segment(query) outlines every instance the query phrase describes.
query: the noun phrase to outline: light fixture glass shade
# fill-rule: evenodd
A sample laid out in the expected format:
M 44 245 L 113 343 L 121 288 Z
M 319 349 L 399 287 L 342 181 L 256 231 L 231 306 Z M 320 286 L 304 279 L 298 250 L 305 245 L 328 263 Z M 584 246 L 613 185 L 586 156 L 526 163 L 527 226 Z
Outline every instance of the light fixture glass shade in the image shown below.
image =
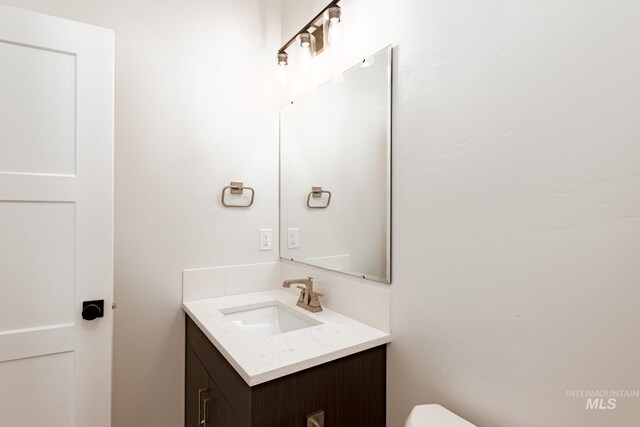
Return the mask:
M 341 20 L 341 16 L 342 14 L 341 9 L 339 6 L 335 6 L 328 9 L 327 9 L 329 21 L 333 24 L 338 24 Z
M 299 35 L 300 40 L 300 46 L 304 48 L 309 48 L 311 45 L 311 34 L 307 32 L 304 32 Z
M 341 36 L 341 32 L 340 25 L 334 24 L 329 21 L 328 26 L 327 41 L 329 46 L 336 46 L 339 42 Z
M 279 52 L 277 56 L 278 60 L 278 64 L 282 66 L 286 66 L 288 63 L 288 54 L 285 52 Z

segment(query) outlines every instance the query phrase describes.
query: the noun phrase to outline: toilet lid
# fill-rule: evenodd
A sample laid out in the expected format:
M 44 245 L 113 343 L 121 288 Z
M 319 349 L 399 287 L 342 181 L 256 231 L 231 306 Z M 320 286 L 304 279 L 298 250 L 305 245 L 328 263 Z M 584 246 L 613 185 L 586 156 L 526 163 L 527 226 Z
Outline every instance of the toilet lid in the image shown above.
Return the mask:
M 414 407 L 407 420 L 405 427 L 477 427 L 439 405 L 435 404 L 430 404 L 428 405 L 422 405 Z

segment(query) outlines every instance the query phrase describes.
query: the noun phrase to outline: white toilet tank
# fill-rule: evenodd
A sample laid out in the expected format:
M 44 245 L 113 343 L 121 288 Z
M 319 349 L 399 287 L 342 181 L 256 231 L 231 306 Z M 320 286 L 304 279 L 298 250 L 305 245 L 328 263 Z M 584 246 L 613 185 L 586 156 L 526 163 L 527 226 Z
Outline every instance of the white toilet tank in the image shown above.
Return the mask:
M 477 427 L 441 406 L 436 404 L 429 404 L 427 405 L 421 405 L 414 407 L 405 424 L 405 427 Z

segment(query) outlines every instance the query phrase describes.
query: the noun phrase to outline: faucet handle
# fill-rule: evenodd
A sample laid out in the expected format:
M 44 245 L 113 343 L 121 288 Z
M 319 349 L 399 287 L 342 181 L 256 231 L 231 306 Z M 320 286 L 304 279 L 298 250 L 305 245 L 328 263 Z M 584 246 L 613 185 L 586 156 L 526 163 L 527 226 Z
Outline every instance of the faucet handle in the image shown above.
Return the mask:
M 320 297 L 324 297 L 324 294 L 316 292 L 314 292 L 315 296 Z
M 305 290 L 306 288 L 302 286 L 298 285 L 297 288 L 301 290 Z

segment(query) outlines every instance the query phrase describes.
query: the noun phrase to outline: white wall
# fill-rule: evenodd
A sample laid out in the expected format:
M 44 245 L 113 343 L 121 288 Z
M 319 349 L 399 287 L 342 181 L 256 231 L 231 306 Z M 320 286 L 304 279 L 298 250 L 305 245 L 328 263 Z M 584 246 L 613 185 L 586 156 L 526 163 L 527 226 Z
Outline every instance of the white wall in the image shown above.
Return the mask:
M 640 108 L 640 56 L 637 48 L 639 3 L 633 0 L 497 1 L 343 0 L 342 47 L 315 59 L 307 69 L 288 67 L 287 98 L 295 97 L 387 44 L 395 44 L 394 106 L 392 331 L 395 337 L 389 352 L 389 427 L 399 427 L 413 404 L 438 401 L 481 426 L 503 427 L 576 426 L 634 427 L 640 417 L 640 400 L 619 400 L 615 411 L 585 411 L 585 400 L 565 398 L 566 389 L 639 389 L 640 373 L 637 365 L 640 343 L 637 339 L 640 262 L 640 129 L 637 124 Z M 317 0 L 283 0 L 283 29 L 297 30 L 324 3 Z
M 0 0 L 3 3 L 114 29 L 116 34 L 115 251 L 115 296 L 118 303 L 115 319 L 113 426 L 118 427 L 142 426 L 175 427 L 183 424 L 184 315 L 180 308 L 182 268 L 276 260 L 278 251 L 258 252 L 258 228 L 278 228 L 278 86 L 274 56 L 280 44 L 279 0 L 204 1 L 98 0 Z M 248 210 L 223 209 L 218 202 L 220 189 L 232 180 L 242 180 L 257 190 L 255 206 Z M 274 248 L 279 247 L 275 231 Z

